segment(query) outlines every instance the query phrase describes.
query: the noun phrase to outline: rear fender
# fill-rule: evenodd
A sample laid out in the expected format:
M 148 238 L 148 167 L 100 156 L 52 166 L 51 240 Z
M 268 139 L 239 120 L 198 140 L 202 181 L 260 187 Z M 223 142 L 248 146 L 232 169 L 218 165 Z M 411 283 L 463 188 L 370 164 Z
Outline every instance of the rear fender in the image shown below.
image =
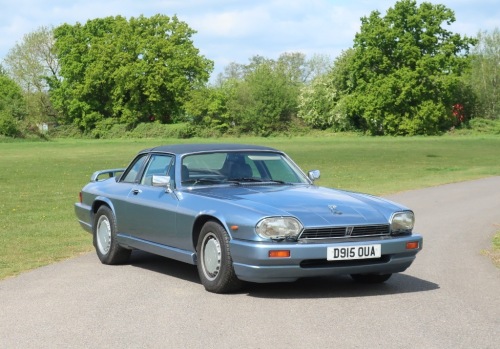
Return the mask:
M 93 222 L 95 214 L 96 214 L 99 208 L 103 205 L 105 205 L 109 207 L 112 211 L 115 218 L 116 220 L 116 214 L 114 206 L 112 202 L 108 198 L 100 196 L 96 197 L 92 205 L 91 216 L 91 222 Z

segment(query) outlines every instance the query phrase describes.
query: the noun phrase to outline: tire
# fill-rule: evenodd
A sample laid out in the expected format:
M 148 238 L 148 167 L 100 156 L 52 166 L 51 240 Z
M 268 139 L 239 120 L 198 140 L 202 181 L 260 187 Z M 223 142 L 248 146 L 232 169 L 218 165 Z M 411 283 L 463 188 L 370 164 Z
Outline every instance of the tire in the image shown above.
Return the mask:
M 352 274 L 351 276 L 354 281 L 367 284 L 373 284 L 382 283 L 388 280 L 392 275 L 391 273 L 387 274 Z
M 199 236 L 196 250 L 198 256 L 197 267 L 201 282 L 207 291 L 215 293 L 227 293 L 236 291 L 242 287 L 243 283 L 237 277 L 234 270 L 229 247 L 229 236 L 224 228 L 218 223 L 214 221 L 208 221 L 202 228 Z
M 121 247 L 116 240 L 116 220 L 112 211 L 108 206 L 103 205 L 98 210 L 94 217 L 93 232 L 93 242 L 98 257 L 102 263 L 111 265 L 122 264 L 127 262 L 131 253 L 131 250 Z

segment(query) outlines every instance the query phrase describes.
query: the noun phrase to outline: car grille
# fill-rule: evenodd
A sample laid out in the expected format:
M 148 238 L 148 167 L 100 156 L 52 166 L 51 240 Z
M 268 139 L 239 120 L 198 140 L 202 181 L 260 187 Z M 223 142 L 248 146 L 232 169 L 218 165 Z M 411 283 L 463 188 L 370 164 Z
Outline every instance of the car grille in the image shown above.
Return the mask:
M 390 232 L 390 225 L 370 225 L 368 226 L 357 226 L 339 227 L 317 228 L 310 228 L 306 229 L 300 234 L 299 239 L 325 239 L 334 238 L 357 237 L 362 237 L 377 236 L 388 235 Z

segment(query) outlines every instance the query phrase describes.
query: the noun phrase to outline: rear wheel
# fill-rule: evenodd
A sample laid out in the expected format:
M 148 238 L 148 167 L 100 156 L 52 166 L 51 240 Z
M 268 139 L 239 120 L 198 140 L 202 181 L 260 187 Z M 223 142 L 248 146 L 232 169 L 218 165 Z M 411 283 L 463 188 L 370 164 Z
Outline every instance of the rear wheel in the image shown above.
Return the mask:
M 93 241 L 98 257 L 103 264 L 121 264 L 127 262 L 132 250 L 121 247 L 116 240 L 116 220 L 112 211 L 108 206 L 101 206 L 95 214 L 93 228 Z
M 198 257 L 197 264 L 198 272 L 202 283 L 207 291 L 218 293 L 226 293 L 235 291 L 242 287 L 242 283 L 236 276 L 233 266 L 229 246 L 229 236 L 224 228 L 218 223 L 214 221 L 208 221 L 202 228 L 197 245 L 197 253 Z
M 382 283 L 388 280 L 392 275 L 392 274 L 388 273 L 390 274 L 352 274 L 351 276 L 354 281 L 362 283 L 371 284 Z

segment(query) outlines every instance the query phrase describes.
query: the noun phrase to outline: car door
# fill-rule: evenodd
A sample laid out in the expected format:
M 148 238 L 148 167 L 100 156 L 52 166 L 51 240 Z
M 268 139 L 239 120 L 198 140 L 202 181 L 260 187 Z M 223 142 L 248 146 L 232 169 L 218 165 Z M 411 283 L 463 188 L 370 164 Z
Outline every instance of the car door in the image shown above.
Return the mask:
M 148 160 L 143 173 L 139 180 L 129 193 L 127 198 L 125 210 L 128 218 L 130 228 L 128 232 L 131 236 L 143 240 L 160 244 L 174 247 L 178 245 L 175 228 L 176 224 L 176 212 L 178 205 L 178 199 L 172 191 L 168 191 L 165 187 L 156 187 L 152 185 L 152 179 L 153 175 L 159 175 L 163 176 L 170 175 L 172 184 L 174 180 L 174 156 L 166 154 L 152 154 Z

